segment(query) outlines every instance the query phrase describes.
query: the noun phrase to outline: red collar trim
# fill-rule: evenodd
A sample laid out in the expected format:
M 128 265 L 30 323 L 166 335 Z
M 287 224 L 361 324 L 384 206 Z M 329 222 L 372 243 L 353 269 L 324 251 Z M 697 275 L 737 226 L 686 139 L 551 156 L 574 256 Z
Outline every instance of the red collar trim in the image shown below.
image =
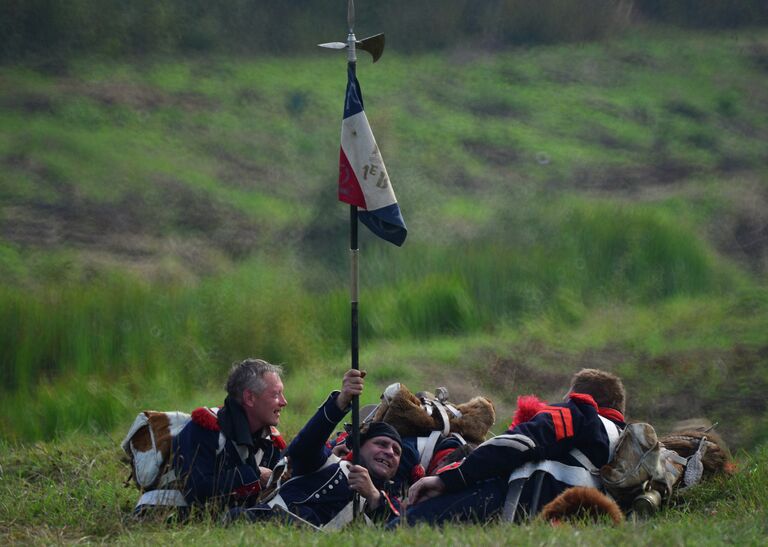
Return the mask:
M 593 406 L 597 411 L 599 415 L 614 421 L 625 422 L 624 417 L 622 413 L 615 409 L 607 407 L 599 407 L 592 396 L 588 394 L 578 393 L 570 393 L 569 398 L 577 402 Z
M 579 403 L 588 404 L 594 407 L 597 411 L 598 407 L 596 402 L 592 396 L 588 394 L 580 393 L 570 393 L 569 398 Z
M 598 407 L 598 414 L 613 421 L 624 422 L 626 421 L 622 413 L 617 410 L 611 408 L 605 407 Z
M 217 417 L 218 408 L 214 409 L 206 407 L 200 407 L 192 411 L 191 415 L 191 419 L 202 428 L 212 431 L 220 432 L 220 428 Z M 270 426 L 262 431 L 262 436 L 269 439 L 278 450 L 283 451 L 287 446 L 287 444 L 276 427 Z

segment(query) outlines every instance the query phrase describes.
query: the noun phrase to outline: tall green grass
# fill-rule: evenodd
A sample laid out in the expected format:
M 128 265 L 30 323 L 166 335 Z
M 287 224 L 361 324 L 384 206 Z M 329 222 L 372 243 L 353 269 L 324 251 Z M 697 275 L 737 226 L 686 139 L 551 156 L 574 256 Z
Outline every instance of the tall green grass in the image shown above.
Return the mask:
M 727 291 L 739 284 L 739 276 L 724 265 L 686 222 L 655 208 L 612 202 L 561 202 L 538 209 L 530 217 L 502 226 L 506 236 L 449 245 L 413 245 L 399 250 L 378 246 L 370 259 L 364 258 L 361 275 L 374 288 L 370 297 L 377 318 L 366 323 L 372 335 L 390 336 L 473 330 L 492 327 L 499 322 L 514 322 L 532 315 L 551 314 L 567 321 L 577 320 L 581 309 L 609 302 L 647 304 L 678 295 L 692 296 Z
M 151 382 L 181 392 L 222 379 L 225 365 L 246 356 L 258 356 L 296 368 L 313 367 L 319 360 L 341 357 L 347 350 L 350 317 L 345 275 L 339 275 L 336 289 L 321 295 L 307 288 L 308 273 L 298 261 L 258 258 L 245 262 L 232 271 L 191 284 L 154 284 L 120 273 L 60 284 L 43 280 L 25 290 L 7 287 L 0 290 L 0 343 L 6 350 L 0 356 L 0 372 L 4 388 L 3 413 L 23 416 L 0 429 L 6 437 L 43 438 L 80 426 L 108 429 L 122 409 Z M 488 241 L 471 245 L 410 246 L 394 251 L 379 244 L 362 268 L 361 331 L 364 340 L 417 339 L 438 335 L 487 331 L 539 316 L 577 325 L 592 306 L 608 303 L 649 304 L 673 297 L 718 293 L 737 286 L 737 278 L 721 266 L 712 252 L 684 223 L 650 209 L 606 204 L 572 203 L 533 227 L 527 243 L 511 234 L 508 241 Z M 15 407 L 28 400 L 33 411 Z M 113 382 L 123 387 L 101 389 Z

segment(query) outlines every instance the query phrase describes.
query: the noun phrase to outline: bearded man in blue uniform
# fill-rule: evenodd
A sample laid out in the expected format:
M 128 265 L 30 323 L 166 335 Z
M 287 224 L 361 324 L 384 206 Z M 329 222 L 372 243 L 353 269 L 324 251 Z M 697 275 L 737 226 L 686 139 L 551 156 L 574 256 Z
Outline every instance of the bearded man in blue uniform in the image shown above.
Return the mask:
M 277 428 L 282 410 L 287 404 L 281 379 L 282 368 L 260 359 L 247 359 L 232 366 L 226 385 L 227 395 L 223 406 L 219 408 L 201 407 L 192 412 L 191 419 L 173 439 L 174 468 L 180 480 L 182 494 L 188 504 L 201 504 L 211 501 L 226 506 L 246 504 L 253 500 L 268 480 L 286 445 Z
M 435 524 L 453 521 L 483 522 L 502 513 L 506 520 L 519 519 L 535 514 L 540 508 L 571 486 L 587 486 L 600 487 L 599 468 L 609 462 L 624 423 L 625 391 L 621 380 L 613 374 L 594 369 L 583 369 L 573 376 L 565 402 L 548 405 L 533 397 L 520 397 L 515 419 L 508 431 L 485 442 L 463 460 L 440 469 L 436 475 L 420 479 L 409 490 L 409 506 L 405 517 L 409 523 L 425 522 Z M 389 523 L 390 527 L 398 526 L 400 518 L 395 518 Z
M 359 465 L 353 465 L 348 458 L 342 459 L 335 455 L 327 444 L 328 439 L 351 408 L 352 398 L 363 391 L 365 372 L 351 369 L 343 377 L 341 391 L 333 391 L 291 443 L 286 452 L 291 464 L 292 477 L 281 485 L 272 499 L 245 510 L 237 509 L 230 512 L 230 520 L 246 517 L 253 521 L 276 518 L 305 522 L 318 527 L 339 528 L 351 520 L 353 496 L 359 494 L 364 515 L 374 520 L 385 521 L 399 515 L 399 501 L 387 490 L 398 469 L 402 452 L 402 441 L 397 431 L 390 425 L 382 422 L 373 422 L 360 436 Z

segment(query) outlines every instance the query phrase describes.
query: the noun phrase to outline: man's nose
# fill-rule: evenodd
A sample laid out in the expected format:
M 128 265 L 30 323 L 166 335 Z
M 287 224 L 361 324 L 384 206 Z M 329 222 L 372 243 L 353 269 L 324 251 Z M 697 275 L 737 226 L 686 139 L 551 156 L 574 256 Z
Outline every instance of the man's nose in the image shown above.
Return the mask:
M 287 406 L 287 400 L 284 395 L 280 395 L 279 401 L 278 402 L 281 407 Z

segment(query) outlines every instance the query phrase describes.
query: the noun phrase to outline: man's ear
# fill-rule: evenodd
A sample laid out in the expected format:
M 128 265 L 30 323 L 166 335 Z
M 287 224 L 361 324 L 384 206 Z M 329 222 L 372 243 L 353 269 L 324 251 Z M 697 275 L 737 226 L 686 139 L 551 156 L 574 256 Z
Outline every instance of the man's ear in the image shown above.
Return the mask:
M 255 400 L 255 396 L 253 392 L 248 389 L 244 389 L 241 398 L 243 402 L 243 406 L 250 407 L 254 406 Z

